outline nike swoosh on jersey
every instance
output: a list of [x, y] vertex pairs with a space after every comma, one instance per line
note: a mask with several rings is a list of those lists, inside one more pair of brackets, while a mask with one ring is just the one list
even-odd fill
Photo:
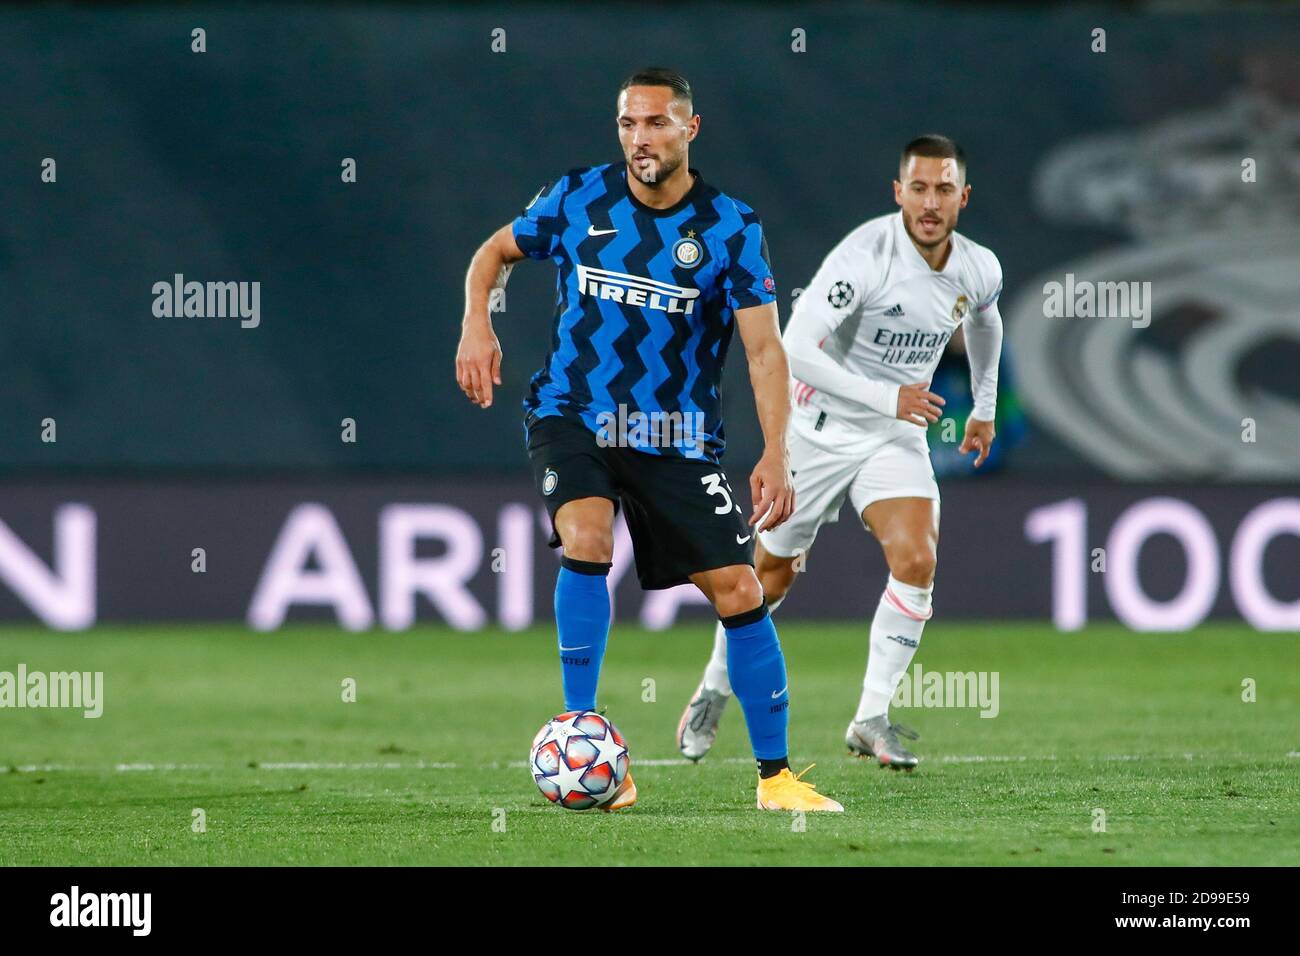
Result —
[[739, 544], [743, 544], [749, 541], [752, 535], [747, 535], [743, 537], [736, 535], [736, 542]]
[[593, 225], [589, 225], [587, 232], [588, 235], [593, 237], [610, 234], [617, 233], [619, 229], [613, 229], [597, 230]]
[[565, 647], [561, 645], [559, 649], [562, 651], [574, 651], [584, 649], [588, 649], [590, 645], [577, 646], [571, 647]]
[[776, 699], [785, 693], [788, 689], [788, 684], [780, 690], [771, 694], [771, 699]]

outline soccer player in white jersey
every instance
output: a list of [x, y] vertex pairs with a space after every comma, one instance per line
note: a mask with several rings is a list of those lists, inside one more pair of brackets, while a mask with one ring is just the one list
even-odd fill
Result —
[[[931, 610], [939, 521], [939, 494], [929, 456], [926, 427], [939, 419], [944, 399], [928, 390], [934, 369], [954, 332], [963, 325], [974, 403], [959, 451], [976, 453], [975, 466], [983, 464], [993, 440], [1002, 325], [996, 303], [1003, 283], [1000, 265], [993, 252], [954, 231], [970, 195], [964, 153], [950, 138], [932, 135], [914, 139], [903, 151], [893, 193], [901, 211], [870, 220], [853, 230], [829, 253], [796, 304], [783, 338], [794, 379], [794, 408], [787, 435], [798, 509], [784, 525], [760, 535], [754, 559], [770, 610], [776, 610], [795, 580], [797, 559], [809, 552], [821, 524], [836, 521], [846, 497], [883, 550], [890, 572], [871, 623], [867, 667], [858, 708], [845, 735], [850, 751], [896, 769], [913, 769], [919, 761], [897, 738], [919, 739], [915, 733], [889, 720], [889, 703], [918, 646]], [[678, 724], [678, 745], [684, 755], [698, 761], [712, 746], [722, 712], [729, 697], [725, 633], [719, 628], [704, 678]]]

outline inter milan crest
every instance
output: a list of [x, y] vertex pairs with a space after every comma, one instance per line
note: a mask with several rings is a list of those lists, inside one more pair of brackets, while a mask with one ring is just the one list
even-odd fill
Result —
[[827, 296], [827, 300], [830, 305], [835, 308], [842, 308], [848, 305], [853, 296], [853, 289], [850, 283], [846, 281], [837, 281], [830, 288]]
[[555, 491], [558, 484], [558, 475], [553, 469], [547, 468], [544, 474], [542, 485], [542, 491], [545, 496], [549, 496]]
[[672, 247], [672, 256], [676, 264], [684, 268], [693, 268], [698, 265], [704, 253], [701, 244], [694, 238], [692, 232], [690, 236], [678, 240]]

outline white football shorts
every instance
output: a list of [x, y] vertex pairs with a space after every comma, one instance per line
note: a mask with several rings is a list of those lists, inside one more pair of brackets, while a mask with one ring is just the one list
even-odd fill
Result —
[[815, 428], [822, 413], [813, 406], [795, 407], [786, 436], [795, 491], [795, 514], [778, 528], [759, 534], [764, 549], [777, 557], [791, 558], [810, 549], [822, 524], [837, 521], [846, 496], [859, 518], [866, 507], [876, 501], [900, 497], [940, 498], [924, 428], [898, 419], [881, 419], [880, 427], [869, 432], [844, 424], [827, 415], [820, 429]]

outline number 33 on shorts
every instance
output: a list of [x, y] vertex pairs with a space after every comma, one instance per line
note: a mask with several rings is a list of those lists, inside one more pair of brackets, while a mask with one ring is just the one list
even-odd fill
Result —
[[730, 486], [723, 475], [719, 473], [712, 473], [701, 477], [701, 483], [705, 485], [705, 492], [711, 495], [719, 495], [722, 499], [722, 503], [714, 507], [715, 514], [723, 515], [728, 513], [734, 509], [737, 513], [742, 513], [739, 505], [733, 505]]

